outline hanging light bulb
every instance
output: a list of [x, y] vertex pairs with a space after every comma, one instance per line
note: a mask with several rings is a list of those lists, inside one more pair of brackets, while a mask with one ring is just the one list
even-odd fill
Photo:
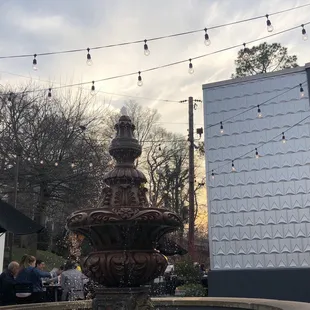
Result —
[[42, 164], [43, 166], [44, 163], [43, 159], [42, 161], [41, 159], [40, 164]]
[[234, 163], [234, 161], [232, 161], [232, 170], [233, 172], [236, 171]]
[[223, 124], [221, 120], [220, 125], [220, 133], [223, 134], [224, 133]]
[[189, 59], [189, 69], [188, 70], [189, 74], [193, 74], [194, 72], [193, 64], [191, 63], [191, 59]]
[[87, 55], [87, 59], [86, 63], [89, 67], [90, 66], [93, 64], [92, 59], [90, 54], [90, 50], [91, 49], [87, 48], [87, 53], [88, 51]]
[[14, 93], [10, 92], [8, 97], [8, 101], [11, 102], [12, 102], [13, 98], [13, 94]]
[[39, 69], [37, 67], [37, 58], [36, 60], [37, 54], [34, 54], [33, 65], [33, 70], [37, 71], [35, 70]]
[[89, 164], [90, 169], [92, 166], [93, 168], [93, 163], [91, 161]]
[[91, 95], [94, 96], [96, 94], [95, 89], [95, 81], [92, 81], [91, 91]]
[[286, 139], [283, 131], [282, 133], [282, 143], [286, 143]]
[[205, 33], [205, 37], [204, 44], [207, 46], [209, 46], [211, 43], [209, 36], [207, 32], [207, 28], [204, 29]]
[[261, 108], [260, 110], [260, 105], [257, 106], [258, 110], [257, 108], [258, 118], [260, 118], [262, 117]]
[[243, 49], [243, 56], [242, 54], [243, 58], [247, 59], [249, 57], [250, 51], [248, 47], [246, 47], [246, 43], [243, 43], [244, 48]]
[[31, 158], [29, 157], [26, 159], [29, 161], [31, 161]]
[[267, 26], [267, 30], [268, 32], [272, 32], [274, 28], [273, 27], [270, 20], [269, 21], [269, 16], [270, 15], [266, 14], [267, 21], [266, 22]]
[[305, 42], [308, 38], [308, 36], [303, 24], [301, 25], [302, 29], [302, 38]]
[[51, 90], [53, 89], [49, 88], [47, 98], [48, 96], [48, 100], [51, 101], [52, 97], [52, 95]]
[[214, 171], [215, 170], [212, 170], [211, 177], [213, 180], [215, 178]]
[[255, 148], [255, 156], [258, 160], [259, 157], [259, 154], [257, 148]]
[[144, 45], [144, 54], [145, 56], [149, 56], [150, 54], [150, 52], [148, 48], [147, 41], [148, 40], [144, 40], [145, 44]]
[[301, 83], [299, 84], [300, 86], [300, 97], [303, 98], [305, 94], [304, 95], [304, 90]]
[[138, 80], [137, 85], [141, 87], [143, 85], [142, 76], [141, 78], [141, 73], [139, 70], [138, 75]]
[[55, 165], [56, 168], [59, 164], [58, 163], [58, 162], [55, 162], [54, 166]]
[[75, 167], [75, 163], [73, 161], [71, 164], [71, 168], [74, 168]]

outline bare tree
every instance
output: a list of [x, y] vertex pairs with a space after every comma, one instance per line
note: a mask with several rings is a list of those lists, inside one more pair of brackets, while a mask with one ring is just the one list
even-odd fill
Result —
[[47, 100], [46, 94], [35, 90], [31, 85], [26, 88], [13, 91], [7, 90], [0, 92], [1, 118], [0, 134], [1, 174], [0, 182], [2, 196], [14, 197], [14, 176], [17, 166], [19, 166], [18, 185], [18, 206], [24, 206], [23, 211], [45, 226], [47, 217], [64, 219], [67, 214], [80, 207], [93, 206], [100, 202], [102, 186], [102, 176], [106, 169], [109, 158], [105, 144], [98, 140], [98, 130], [102, 126], [104, 111], [91, 111], [92, 102], [90, 98], [83, 96], [82, 92], [78, 92], [74, 97], [71, 93], [64, 95], [53, 95], [52, 101]]

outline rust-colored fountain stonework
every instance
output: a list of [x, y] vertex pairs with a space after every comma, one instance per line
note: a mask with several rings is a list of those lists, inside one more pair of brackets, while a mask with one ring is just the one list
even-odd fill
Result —
[[182, 226], [182, 221], [177, 215], [168, 210], [148, 207], [147, 190], [144, 185], [147, 181], [143, 173], [135, 167], [134, 162], [141, 154], [141, 147], [133, 134], [135, 127], [126, 113], [125, 109], [122, 109], [122, 115], [115, 127], [117, 133], [110, 146], [109, 151], [116, 161], [115, 167], [103, 177], [107, 186], [104, 190], [104, 200], [101, 208], [76, 211], [67, 220], [68, 227], [72, 232], [83, 235], [90, 240], [95, 251], [89, 254], [83, 265], [83, 270], [86, 275], [98, 283], [106, 287], [97, 293], [93, 305], [93, 309], [151, 309], [146, 289], [140, 286], [148, 283], [163, 273], [167, 265], [167, 259], [157, 248], [159, 240], [166, 234], [176, 230]]

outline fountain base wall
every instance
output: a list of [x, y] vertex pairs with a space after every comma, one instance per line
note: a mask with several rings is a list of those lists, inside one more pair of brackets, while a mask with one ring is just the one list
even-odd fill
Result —
[[[155, 308], [159, 310], [202, 310], [206, 309], [211, 310], [239, 310], [243, 309], [252, 310], [254, 309], [265, 310], [275, 309], [280, 310], [310, 310], [310, 304], [297, 302], [273, 300], [237, 298], [225, 298], [185, 297], [181, 298], [169, 297], [164, 298], [152, 298], [152, 302]], [[13, 305], [4, 307], [0, 307], [1, 310], [92, 310], [91, 300], [86, 300], [88, 301], [64, 302], [47, 303], [24, 305]]]
[[148, 288], [137, 288], [101, 288], [96, 291], [96, 295], [93, 301], [92, 306], [92, 310], [149, 310], [154, 309], [150, 297]]

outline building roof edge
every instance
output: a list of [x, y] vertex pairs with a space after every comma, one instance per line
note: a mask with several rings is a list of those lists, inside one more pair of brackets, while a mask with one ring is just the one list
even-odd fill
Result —
[[304, 66], [300, 66], [295, 68], [285, 69], [274, 72], [270, 72], [262, 74], [258, 74], [256, 75], [239, 78], [224, 80], [221, 81], [204, 84], [202, 85], [202, 89], [206, 89], [211, 88], [234, 84], [247, 82], [260, 79], [272, 77], [289, 74], [291, 73], [300, 72], [305, 70], [310, 67], [310, 63], [306, 63]]

